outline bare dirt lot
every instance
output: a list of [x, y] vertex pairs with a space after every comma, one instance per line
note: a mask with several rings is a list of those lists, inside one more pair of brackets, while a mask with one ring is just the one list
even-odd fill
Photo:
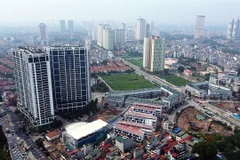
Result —
[[105, 108], [107, 109], [101, 109], [97, 114], [90, 118], [90, 121], [94, 121], [95, 120], [100, 119], [104, 121], [106, 121], [112, 118], [121, 113], [121, 111], [115, 109], [109, 108]]
[[[220, 134], [226, 136], [230, 136], [232, 133], [232, 131], [227, 130], [223, 125], [213, 122], [211, 123], [212, 119], [206, 117], [206, 119], [204, 120], [199, 120], [196, 115], [200, 115], [204, 116], [204, 114], [200, 112], [193, 108], [186, 108], [181, 114], [178, 119], [178, 127], [185, 131], [188, 130], [199, 131], [203, 133], [218, 134]], [[194, 123], [193, 127], [190, 126], [191, 122], [192, 124]], [[211, 127], [210, 125], [211, 124]], [[209, 129], [211, 130], [208, 130]]]
[[233, 113], [236, 113], [240, 114], [239, 108], [240, 110], [240, 104], [239, 103], [235, 103], [235, 104], [232, 102], [219, 102], [221, 103], [217, 102], [215, 103], [210, 103], [215, 106], [216, 106], [225, 111], [229, 111]]

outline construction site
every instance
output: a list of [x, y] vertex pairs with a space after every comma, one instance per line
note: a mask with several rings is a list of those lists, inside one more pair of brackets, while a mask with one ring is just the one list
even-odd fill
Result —
[[214, 119], [210, 117], [205, 114], [200, 112], [194, 108], [189, 108], [191, 107], [184, 109], [180, 114], [177, 121], [178, 122], [177, 124], [182, 130], [187, 131], [187, 130], [197, 132], [213, 134], [218, 134], [226, 136], [230, 136], [232, 133], [232, 131], [228, 129], [223, 125], [214, 121]]
[[120, 114], [122, 111], [112, 108], [107, 108], [109, 109], [101, 109], [100, 111], [90, 118], [89, 122], [90, 120], [90, 122], [95, 120], [100, 119], [104, 121], [107, 121], [112, 118]]

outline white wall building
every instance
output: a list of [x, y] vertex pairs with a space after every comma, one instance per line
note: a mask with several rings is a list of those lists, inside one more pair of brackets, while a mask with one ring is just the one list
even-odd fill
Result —
[[147, 23], [146, 25], [146, 20], [142, 18], [138, 18], [140, 19], [137, 19], [137, 23], [135, 29], [135, 40], [141, 41], [142, 39], [143, 41], [146, 36], [146, 27]]
[[17, 106], [20, 111], [27, 117], [33, 126], [40, 126], [45, 125], [51, 123], [54, 119], [54, 109], [53, 98], [52, 89], [53, 91], [51, 80], [51, 74], [50, 61], [47, 53], [39, 50], [35, 50], [34, 48], [24, 47], [20, 47], [17, 49], [13, 50], [14, 68], [18, 98]]
[[102, 46], [103, 46], [103, 27], [100, 23], [97, 27], [97, 45]]

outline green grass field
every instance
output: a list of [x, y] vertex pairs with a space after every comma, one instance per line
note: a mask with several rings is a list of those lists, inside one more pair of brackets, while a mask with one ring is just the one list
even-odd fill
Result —
[[141, 68], [142, 66], [143, 68], [143, 60], [141, 59], [128, 59], [126, 60], [133, 64]]
[[174, 75], [169, 75], [165, 76], [157, 75], [159, 77], [166, 80], [168, 82], [176, 86], [185, 86], [188, 82], [189, 84], [189, 81], [180, 77], [178, 77]]
[[132, 90], [137, 89], [150, 88], [154, 87], [154, 84], [150, 83], [150, 82], [144, 79], [145, 78], [136, 74], [132, 73], [130, 74], [123, 74], [109, 75], [101, 76], [106, 82], [113, 90], [121, 91]]

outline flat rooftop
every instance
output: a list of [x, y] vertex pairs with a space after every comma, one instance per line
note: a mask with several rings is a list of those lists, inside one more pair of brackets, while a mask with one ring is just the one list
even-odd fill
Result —
[[120, 124], [116, 124], [115, 127], [117, 129], [124, 131], [128, 133], [131, 133], [137, 135], [143, 136], [144, 134], [143, 130], [142, 132], [140, 128], [132, 126], [128, 126]]
[[97, 120], [89, 123], [88, 123], [78, 126], [75, 125], [77, 124], [72, 124], [76, 126], [75, 128], [70, 126], [69, 127], [68, 125], [69, 129], [66, 129], [68, 134], [72, 136], [75, 139], [79, 139], [84, 137], [95, 132], [96, 132], [105, 127], [109, 124], [105, 122], [100, 119]]

